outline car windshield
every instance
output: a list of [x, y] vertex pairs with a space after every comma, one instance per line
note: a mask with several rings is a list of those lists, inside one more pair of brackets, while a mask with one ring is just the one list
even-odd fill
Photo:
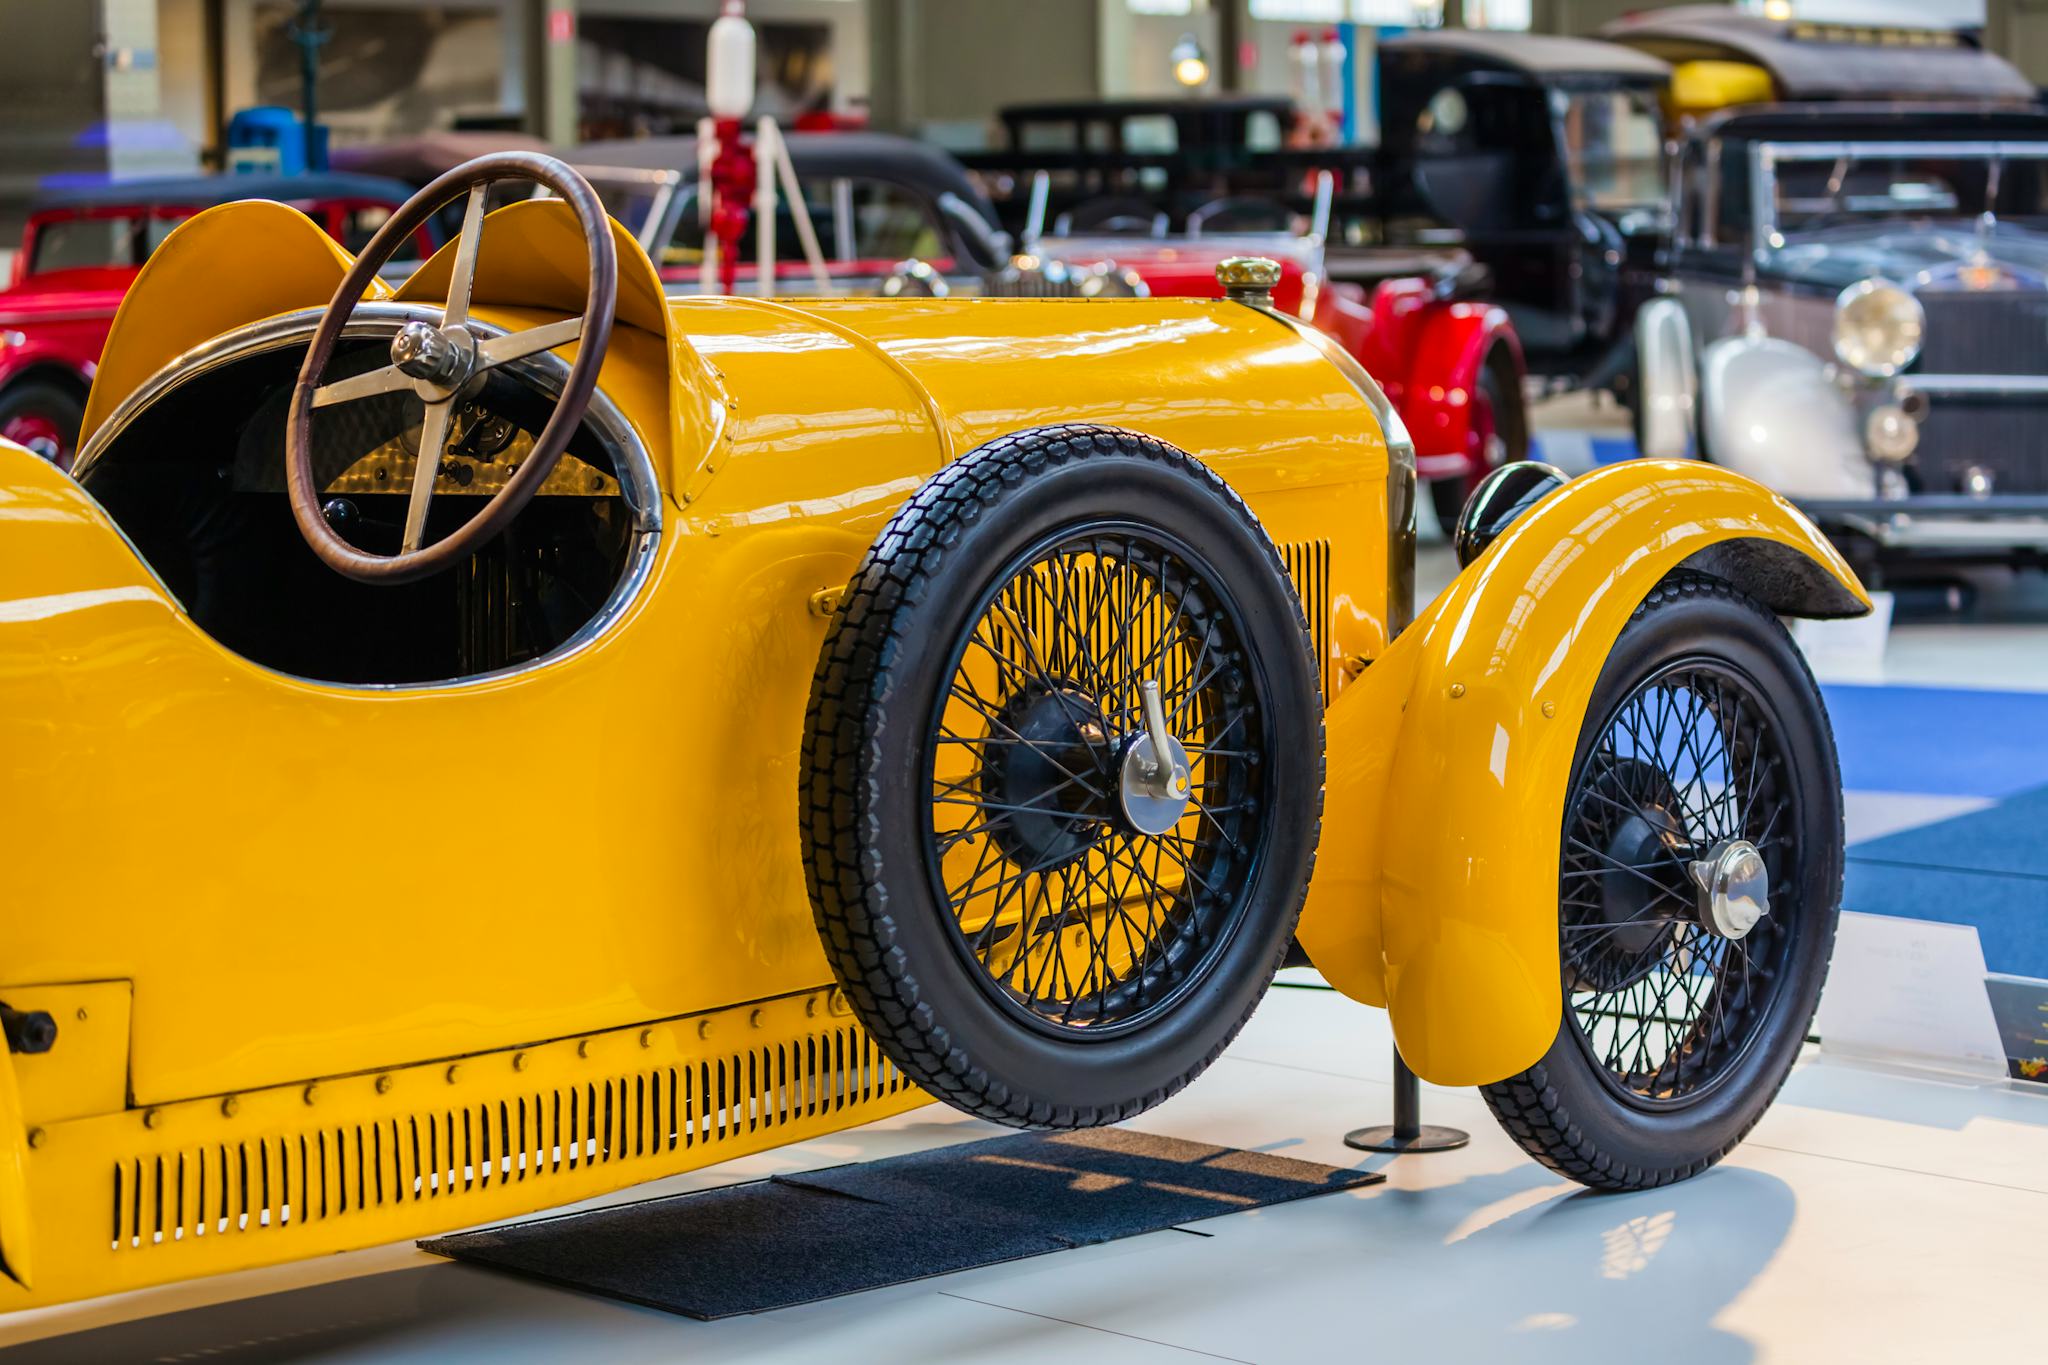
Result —
[[182, 220], [183, 215], [171, 216], [139, 209], [131, 213], [87, 213], [76, 216], [46, 218], [38, 224], [28, 268], [30, 274], [82, 268], [139, 266]]
[[1773, 154], [1774, 228], [1783, 236], [1849, 223], [1930, 219], [1974, 219], [1989, 209], [1999, 220], [2042, 223], [2048, 216], [2048, 142], [1993, 154], [1982, 147], [1913, 149], [1848, 147], [1813, 153], [1780, 148]]
[[1584, 206], [1607, 211], [1661, 204], [1666, 196], [1666, 180], [1663, 168], [1663, 136], [1654, 97], [1650, 92], [1630, 89], [1559, 91], [1555, 97], [1573, 186]]

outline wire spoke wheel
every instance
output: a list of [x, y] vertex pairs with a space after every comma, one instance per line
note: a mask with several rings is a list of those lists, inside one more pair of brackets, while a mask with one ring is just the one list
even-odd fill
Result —
[[[1101, 1035], [1135, 1027], [1176, 1000], [1238, 925], [1267, 809], [1259, 768], [1268, 733], [1240, 626], [1193, 553], [1158, 531], [1110, 523], [1052, 537], [1000, 572], [955, 653], [949, 684], [934, 709], [926, 854], [934, 891], [963, 950], [999, 1003], [1036, 1028]], [[1144, 693], [1154, 687], [1165, 727], [1185, 761], [1185, 789], [1134, 808], [1134, 748], [1148, 738]]]
[[1211, 1065], [1261, 1001], [1294, 935], [1320, 834], [1324, 743], [1315, 640], [1282, 556], [1244, 502], [1214, 470], [1187, 453], [1140, 434], [1075, 423], [1013, 433], [950, 461], [896, 512], [861, 563], [826, 633], [806, 720], [800, 832], [819, 941], [852, 1009], [889, 1058], [923, 1089], [971, 1114], [1017, 1126], [1067, 1128], [1124, 1120], [1167, 1099]]
[[1560, 890], [1568, 1012], [1574, 1035], [1606, 1079], [1633, 1103], [1650, 1106], [1685, 1103], [1720, 1082], [1757, 1032], [1797, 929], [1782, 913], [1766, 915], [1740, 939], [1719, 934], [1696, 913], [1700, 892], [1693, 864], [1713, 850], [1743, 840], [1762, 854], [1773, 904], [1784, 910], [1799, 873], [1792, 788], [1784, 779], [1786, 757], [1755, 683], [1723, 662], [1697, 658], [1672, 664], [1633, 689], [1606, 721], [1567, 805]]
[[1528, 1069], [1481, 1089], [1511, 1139], [1552, 1170], [1597, 1189], [1626, 1190], [1659, 1186], [1706, 1170], [1739, 1143], [1765, 1111], [1801, 1052], [1826, 976], [1838, 916], [1844, 855], [1838, 762], [1825, 708], [1805, 662], [1776, 614], [1723, 579], [1681, 569], [1652, 589], [1615, 641], [1589, 699], [1562, 810], [1558, 888], [1562, 1016], [1548, 1050]]

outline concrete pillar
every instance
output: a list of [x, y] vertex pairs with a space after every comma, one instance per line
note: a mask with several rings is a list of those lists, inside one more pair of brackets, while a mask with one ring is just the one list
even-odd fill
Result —
[[566, 145], [579, 141], [580, 87], [576, 36], [579, 13], [578, 0], [527, 0], [524, 51], [526, 70], [526, 101], [528, 130], [551, 142]]
[[924, 106], [920, 38], [923, 22], [923, 0], [868, 0], [867, 27], [869, 69], [868, 106], [871, 125], [885, 131], [914, 132], [922, 119]]

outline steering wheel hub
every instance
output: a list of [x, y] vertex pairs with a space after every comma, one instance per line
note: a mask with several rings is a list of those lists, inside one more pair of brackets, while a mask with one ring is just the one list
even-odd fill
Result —
[[413, 320], [404, 324], [391, 342], [390, 353], [393, 366], [436, 391], [421, 397], [442, 398], [468, 378], [477, 354], [475, 339], [464, 326], [437, 328], [423, 321]]

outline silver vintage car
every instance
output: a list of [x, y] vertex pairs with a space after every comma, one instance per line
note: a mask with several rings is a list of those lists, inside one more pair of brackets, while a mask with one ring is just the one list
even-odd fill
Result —
[[1988, 54], [1936, 48], [1932, 64], [1981, 58], [1978, 99], [1786, 100], [1745, 104], [1688, 122], [1675, 144], [1676, 219], [1664, 292], [1638, 312], [1636, 331], [1643, 385], [1642, 444], [1650, 455], [1696, 454], [1754, 477], [1799, 503], [1860, 566], [1875, 573], [1906, 558], [2038, 563], [2048, 551], [2048, 114], [2010, 98], [2026, 88], [2009, 66]]

